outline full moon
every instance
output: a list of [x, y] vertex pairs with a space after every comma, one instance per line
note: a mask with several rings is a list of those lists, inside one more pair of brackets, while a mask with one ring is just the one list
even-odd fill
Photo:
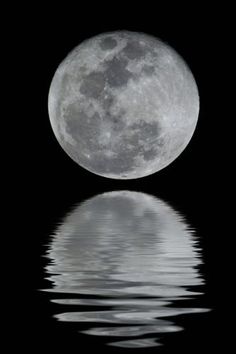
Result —
[[86, 40], [73, 49], [57, 68], [50, 87], [48, 103], [50, 120], [55, 136], [66, 153], [78, 164], [91, 172], [101, 176], [117, 179], [133, 179], [143, 177], [154, 173], [164, 168], [177, 158], [189, 143], [196, 127], [199, 111], [199, 97], [196, 82], [188, 66], [179, 54], [171, 47], [159, 39], [146, 34], [126, 31], [117, 31], [101, 34]]

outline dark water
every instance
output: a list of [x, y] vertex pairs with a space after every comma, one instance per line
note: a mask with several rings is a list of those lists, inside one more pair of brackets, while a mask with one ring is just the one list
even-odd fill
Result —
[[204, 279], [198, 268], [202, 265], [201, 251], [195, 232], [182, 215], [165, 202], [153, 196], [143, 193], [127, 191], [117, 191], [98, 195], [81, 203], [66, 215], [51, 237], [47, 252], [48, 264], [45, 270], [45, 278], [50, 281], [51, 288], [42, 290], [50, 292], [50, 301], [61, 306], [62, 312], [54, 314], [58, 321], [78, 324], [78, 330], [90, 336], [103, 336], [106, 344], [126, 348], [142, 348], [162, 345], [162, 338], [174, 332], [184, 331], [184, 326], [177, 321], [180, 315], [199, 316], [197, 314], [210, 311], [197, 300], [204, 294]]

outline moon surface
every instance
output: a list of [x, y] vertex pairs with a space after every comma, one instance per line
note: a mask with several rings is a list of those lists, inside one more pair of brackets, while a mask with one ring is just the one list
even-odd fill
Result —
[[51, 84], [48, 103], [50, 120], [55, 136], [62, 147], [69, 156], [82, 167], [100, 176], [117, 179], [131, 179], [143, 177], [155, 173], [168, 165], [180, 155], [190, 141], [196, 127], [199, 111], [199, 97], [196, 82], [188, 66], [177, 52], [161, 40], [147, 34], [125, 31], [118, 31], [101, 34], [86, 40], [73, 49], [57, 69]]

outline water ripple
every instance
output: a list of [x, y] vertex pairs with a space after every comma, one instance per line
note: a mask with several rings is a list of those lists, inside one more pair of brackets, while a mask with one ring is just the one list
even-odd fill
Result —
[[[162, 340], [157, 341], [161, 334], [181, 331], [183, 328], [177, 324], [177, 316], [205, 312], [209, 310], [193, 305], [195, 300], [203, 293], [204, 280], [198, 270], [199, 266], [202, 262], [201, 253], [196, 236], [183, 217], [166, 203], [159, 199], [143, 193], [124, 191], [119, 191], [98, 195], [80, 204], [68, 213], [52, 236], [47, 253], [49, 263], [46, 268], [46, 278], [51, 281], [52, 287], [44, 290], [53, 293], [51, 301], [68, 308], [68, 312], [59, 313], [54, 316], [59, 320], [64, 322], [87, 323], [90, 329], [80, 331], [88, 335], [111, 337], [110, 345], [129, 348], [150, 347], [160, 345]], [[155, 333], [155, 338], [149, 337]], [[191, 304], [187, 307], [188, 299]], [[114, 341], [117, 336], [120, 340]]]

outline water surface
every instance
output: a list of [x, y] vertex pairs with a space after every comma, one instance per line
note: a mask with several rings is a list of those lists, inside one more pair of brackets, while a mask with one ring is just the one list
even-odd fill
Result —
[[130, 348], [140, 348], [156, 346], [162, 344], [161, 336], [184, 330], [178, 323], [178, 315], [195, 315], [208, 309], [197, 306], [197, 300], [204, 292], [204, 280], [198, 269], [201, 264], [201, 253], [195, 233], [182, 215], [165, 202], [153, 196], [138, 192], [124, 191], [117, 191], [98, 195], [77, 205], [65, 217], [52, 235], [47, 254], [49, 262], [46, 268], [46, 277], [51, 281], [51, 288], [46, 290], [52, 293], [51, 301], [69, 309], [54, 316], [60, 321], [78, 323], [78, 331], [93, 336], [104, 336], [108, 345]]

